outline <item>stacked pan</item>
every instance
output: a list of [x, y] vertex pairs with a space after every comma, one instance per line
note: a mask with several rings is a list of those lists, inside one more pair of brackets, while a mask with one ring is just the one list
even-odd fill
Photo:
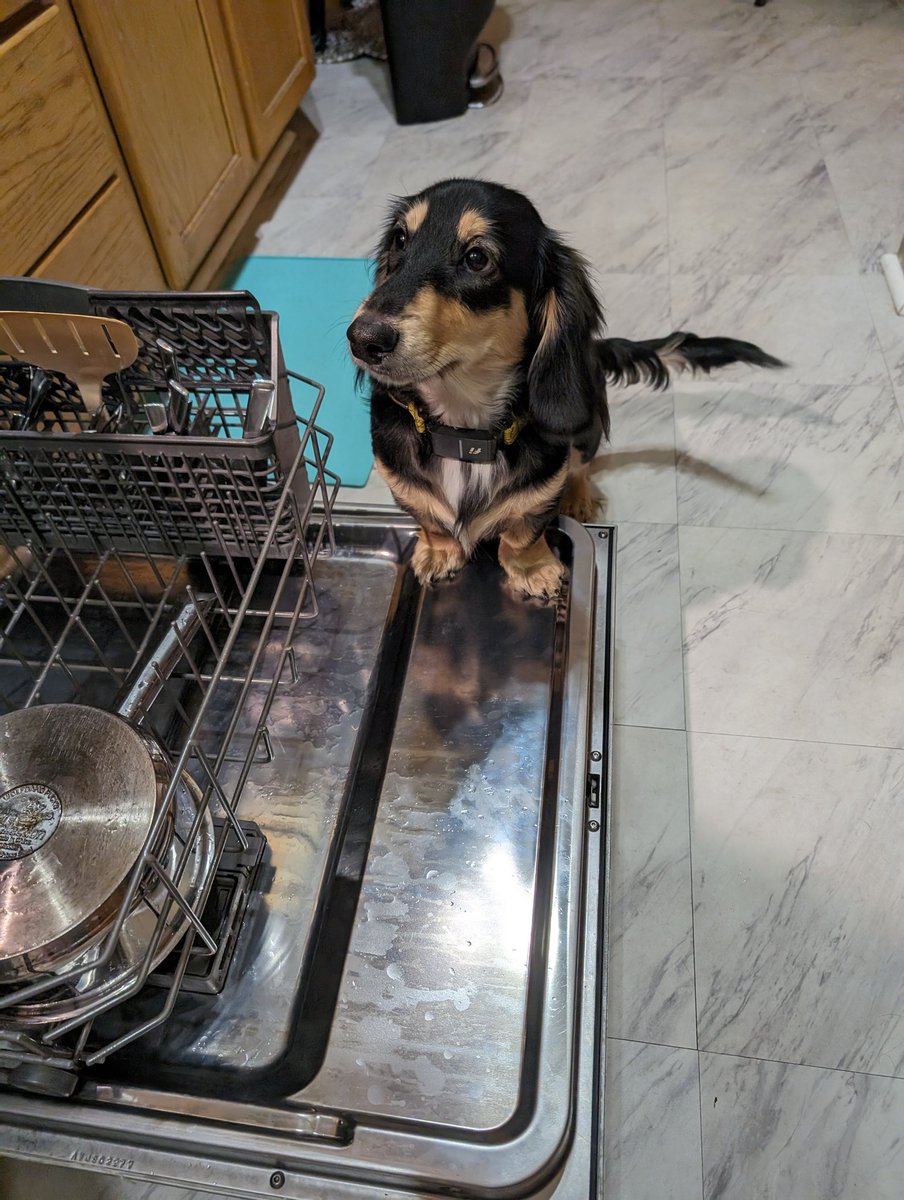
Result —
[[195, 783], [185, 774], [173, 789], [170, 759], [151, 735], [112, 713], [81, 705], [53, 704], [14, 711], [0, 718], [0, 1029], [32, 1030], [88, 1016], [125, 996], [176, 947], [189, 928], [188, 920], [172, 889], [191, 907], [207, 883], [215, 852], [212, 818]]

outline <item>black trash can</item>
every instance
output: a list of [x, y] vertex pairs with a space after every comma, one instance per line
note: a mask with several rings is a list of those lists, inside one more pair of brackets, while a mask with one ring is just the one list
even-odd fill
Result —
[[493, 11], [496, 0], [381, 0], [381, 5], [397, 121], [401, 124], [425, 123], [459, 116], [466, 110], [469, 100], [469, 74], [475, 59], [479, 34]]

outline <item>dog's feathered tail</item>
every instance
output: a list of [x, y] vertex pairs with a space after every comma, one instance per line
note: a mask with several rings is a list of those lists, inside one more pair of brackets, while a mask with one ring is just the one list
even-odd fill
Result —
[[664, 338], [642, 341], [608, 338], [597, 342], [599, 360], [608, 382], [630, 384], [645, 382], [658, 391], [669, 386], [672, 371], [709, 372], [738, 361], [763, 368], [779, 368], [787, 365], [752, 343], [724, 337], [701, 338], [692, 333], [676, 332]]

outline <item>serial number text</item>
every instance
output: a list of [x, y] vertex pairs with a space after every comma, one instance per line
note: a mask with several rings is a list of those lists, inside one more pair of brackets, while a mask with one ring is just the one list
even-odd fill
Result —
[[108, 1167], [119, 1170], [130, 1170], [134, 1165], [134, 1160], [109, 1155], [75, 1150], [69, 1156], [70, 1161], [83, 1163], [100, 1167]]

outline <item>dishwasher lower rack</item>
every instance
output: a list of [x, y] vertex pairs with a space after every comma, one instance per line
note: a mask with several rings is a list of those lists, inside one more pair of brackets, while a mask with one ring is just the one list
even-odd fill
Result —
[[[162, 775], [159, 798], [139, 853], [122, 864], [116, 907], [97, 916], [91, 937], [32, 967], [27, 954], [0, 962], [0, 1085], [53, 1095], [70, 1095], [82, 1069], [129, 1045], [168, 1018], [191, 958], [207, 954], [216, 960], [222, 948], [201, 921], [227, 840], [240, 850], [248, 848], [248, 832], [236, 815], [238, 801], [254, 763], [270, 756], [267, 714], [282, 682], [295, 673], [293, 638], [318, 612], [312, 571], [319, 556], [333, 549], [331, 510], [333, 496], [315, 426], [305, 429], [256, 556], [238, 555], [222, 545], [215, 555], [152, 554], [134, 542], [124, 552], [95, 537], [90, 552], [67, 544], [65, 538], [32, 528], [25, 542], [0, 519], [0, 727], [15, 730], [23, 714], [62, 717], [113, 713], [143, 739]], [[4, 779], [4, 752], [0, 748], [0, 893], [6, 926], [28, 901], [16, 892], [16, 870], [26, 860], [4, 836], [22, 830], [21, 779]], [[141, 1017], [111, 1032], [100, 1020], [142, 990], [165, 959], [168, 973]], [[46, 887], [54, 889], [54, 828], [32, 858], [45, 851]], [[316, 483], [299, 510], [295, 483], [309, 468]], [[286, 514], [291, 513], [292, 540], [285, 541]]]
[[[455, 580], [422, 590], [410, 570], [416, 531], [401, 515], [347, 512], [334, 515], [336, 552], [316, 564], [319, 617], [294, 638], [297, 677], [277, 693], [270, 715], [274, 757], [253, 764], [237, 815], [258, 825], [267, 839], [266, 857], [240, 933], [236, 958], [219, 995], [177, 995], [170, 1019], [124, 1052], [85, 1069], [75, 1095], [65, 1101], [0, 1091], [0, 1152], [231, 1196], [288, 1196], [296, 1200], [447, 1200], [599, 1200], [603, 1077], [613, 532], [562, 521], [549, 537], [569, 574], [557, 604], [528, 603], [509, 594], [494, 554], [481, 550]], [[253, 689], [246, 707], [252, 715], [259, 701]]]

